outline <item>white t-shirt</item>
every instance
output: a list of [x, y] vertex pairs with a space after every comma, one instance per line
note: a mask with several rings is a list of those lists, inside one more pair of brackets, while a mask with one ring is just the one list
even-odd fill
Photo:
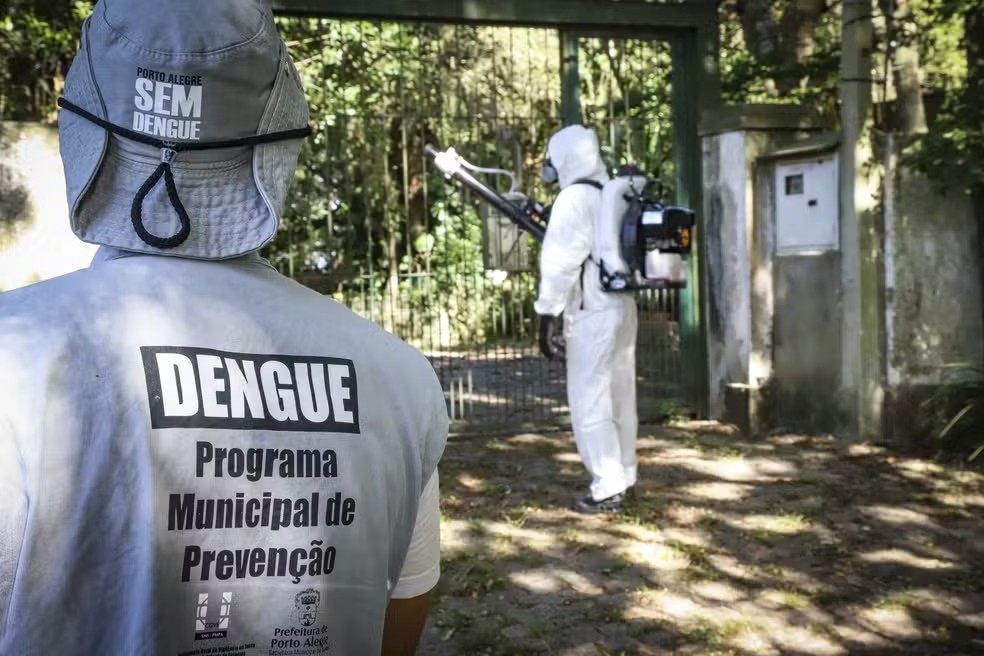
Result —
[[103, 249], [90, 269], [0, 296], [0, 654], [67, 654], [199, 656], [310, 656], [378, 653], [388, 599], [417, 596], [433, 588], [439, 575], [438, 464], [446, 442], [448, 421], [443, 393], [432, 367], [419, 352], [338, 304], [288, 280], [255, 255], [219, 263], [129, 254]]

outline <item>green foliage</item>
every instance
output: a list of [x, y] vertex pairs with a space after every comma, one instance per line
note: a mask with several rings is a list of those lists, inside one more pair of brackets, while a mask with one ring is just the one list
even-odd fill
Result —
[[[483, 223], [477, 201], [457, 184], [446, 182], [423, 152], [426, 143], [441, 149], [452, 146], [472, 163], [515, 171], [522, 191], [548, 203], [557, 191], [540, 183], [539, 172], [549, 135], [560, 127], [559, 38], [553, 30], [282, 19], [279, 25], [306, 84], [316, 136], [305, 146], [282, 229], [265, 254], [283, 271], [373, 316], [382, 311], [382, 324], [403, 334], [453, 334], [452, 342], [487, 342], [499, 335], [519, 339], [532, 334], [537, 272], [499, 274], [484, 270], [482, 245]], [[669, 90], [669, 58], [667, 45], [604, 39], [585, 39], [580, 50], [585, 122], [599, 131], [607, 163], [613, 168], [630, 161], [672, 180]], [[504, 190], [502, 179], [485, 179]]]
[[62, 82], [77, 48], [79, 27], [83, 19], [91, 13], [93, 3], [88, 1], [0, 0], [0, 120], [39, 121], [52, 121]]
[[[782, 57], [795, 37], [783, 20], [796, 7], [791, 0], [779, 0], [767, 3], [770, 11], [751, 30], [769, 46], [750, 47], [746, 40], [747, 13], [753, 3], [727, 0], [719, 3], [720, 72], [723, 101], [730, 104], [760, 103], [801, 105], [813, 108], [825, 118], [836, 118], [838, 111], [837, 99], [840, 52], [840, 12], [836, 3], [826, 3], [811, 30], [805, 30], [799, 40], [810, 43], [802, 56]], [[805, 43], [795, 43], [802, 48]]]
[[[982, 99], [980, 81], [975, 79], [984, 71], [984, 63], [981, 59], [982, 45], [978, 42], [975, 53], [971, 51], [971, 40], [981, 38], [966, 33], [968, 17], [973, 14], [984, 15], [984, 0], [926, 0], [916, 4], [910, 23], [899, 26], [900, 37], [918, 44], [925, 82], [927, 111], [930, 121], [929, 131], [915, 139], [905, 154], [903, 162], [928, 176], [943, 189], [972, 193], [984, 190], [984, 127], [980, 106]], [[976, 82], [976, 93], [969, 87]], [[976, 75], [971, 74], [971, 67], [976, 67]]]
[[936, 437], [944, 442], [946, 450], [968, 453], [967, 461], [975, 461], [984, 450], [984, 366], [967, 363], [958, 363], [947, 366], [948, 379], [923, 405], [923, 410], [928, 414], [935, 425]]

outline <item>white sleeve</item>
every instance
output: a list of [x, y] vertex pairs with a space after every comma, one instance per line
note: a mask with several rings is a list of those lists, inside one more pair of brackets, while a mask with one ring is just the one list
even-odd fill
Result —
[[421, 495], [414, 530], [401, 574], [392, 594], [392, 598], [405, 599], [419, 596], [428, 592], [435, 587], [440, 577], [440, 516], [438, 471], [434, 470]]

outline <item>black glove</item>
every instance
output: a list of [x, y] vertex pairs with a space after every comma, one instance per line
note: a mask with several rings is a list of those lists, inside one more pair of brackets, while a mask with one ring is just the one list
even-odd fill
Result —
[[566, 352], [566, 345], [563, 333], [563, 316], [562, 314], [557, 317], [542, 315], [539, 318], [539, 345], [541, 353], [548, 359], [564, 359]]

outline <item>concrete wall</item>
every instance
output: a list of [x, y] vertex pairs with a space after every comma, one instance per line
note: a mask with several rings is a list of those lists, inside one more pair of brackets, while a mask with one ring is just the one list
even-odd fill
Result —
[[[919, 402], [950, 377], [948, 363], [984, 363], [984, 317], [978, 225], [970, 199], [958, 195], [940, 196], [927, 180], [898, 166], [898, 149], [893, 143], [877, 144], [878, 165], [859, 174], [844, 160], [839, 135], [807, 130], [789, 114], [775, 114], [759, 106], [751, 115], [737, 107], [711, 120], [703, 135], [704, 219], [707, 273], [704, 319], [707, 323], [710, 417], [735, 423], [752, 434], [774, 427], [832, 432], [847, 439], [868, 438], [908, 443], [931, 441]], [[825, 194], [840, 197], [839, 244], [831, 241], [832, 249], [778, 255], [776, 245], [776, 165], [838, 152], [841, 188]], [[844, 213], [844, 175], [854, 176], [857, 198], [849, 215]]]
[[885, 208], [886, 254], [886, 304], [888, 385], [934, 385], [943, 382], [943, 366], [963, 361], [977, 363], [984, 359], [984, 328], [982, 320], [980, 277], [981, 255], [978, 248], [977, 226], [970, 197], [954, 194], [940, 196], [927, 180], [912, 171], [900, 170], [896, 172], [896, 202]]
[[827, 252], [814, 255], [784, 255], [775, 259], [775, 313], [773, 343], [774, 375], [769, 392], [771, 407], [767, 409], [772, 423], [790, 429], [834, 432], [843, 426], [844, 413], [839, 396], [841, 344], [841, 290], [840, 285], [841, 257], [839, 252]]
[[748, 264], [748, 226], [750, 222], [746, 189], [748, 182], [745, 132], [727, 132], [706, 137], [703, 142], [703, 179], [705, 209], [703, 227], [706, 243], [708, 300], [706, 310], [708, 341], [707, 345], [709, 380], [709, 410], [711, 417], [725, 416], [726, 388], [729, 383], [747, 383], [750, 346], [751, 320], [748, 300], [750, 296], [750, 272]]
[[[931, 431], [940, 428], [932, 424], [923, 403], [943, 384], [954, 379], [955, 372], [946, 366], [958, 363], [982, 364], [984, 360], [984, 320], [982, 316], [981, 268], [984, 264], [973, 205], [968, 197], [957, 194], [941, 195], [925, 177], [897, 166], [897, 153], [889, 152], [886, 174], [884, 218], [884, 256], [885, 396], [883, 425], [886, 438], [898, 444], [923, 450], [936, 448]], [[898, 150], [889, 143], [888, 151]]]
[[79, 241], [70, 230], [63, 172], [58, 150], [57, 129], [32, 124], [0, 122], [0, 291], [10, 290], [86, 267], [95, 251], [95, 247]]
[[774, 288], [773, 254], [774, 229], [770, 224], [771, 186], [760, 183], [755, 173], [758, 159], [763, 153], [807, 139], [812, 133], [802, 112], [783, 107], [751, 106], [727, 109], [720, 114], [703, 117], [703, 232], [705, 236], [706, 282], [705, 312], [708, 364], [708, 408], [710, 418], [727, 420], [748, 429], [756, 423], [754, 395], [772, 374], [772, 351]]

